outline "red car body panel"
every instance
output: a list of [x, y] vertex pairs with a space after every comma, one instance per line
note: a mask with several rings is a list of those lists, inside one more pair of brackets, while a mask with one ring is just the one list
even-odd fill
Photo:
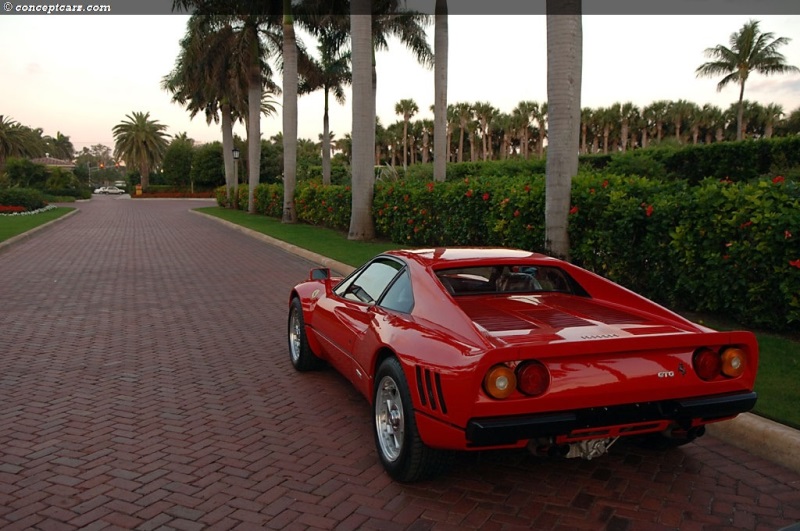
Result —
[[[528, 251], [487, 248], [472, 249], [448, 248], [385, 253], [405, 263], [413, 288], [414, 308], [407, 314], [337, 296], [332, 290], [342, 279], [309, 280], [296, 286], [291, 295], [301, 300], [307, 338], [312, 351], [344, 374], [367, 399], [372, 401], [375, 369], [384, 355], [397, 356], [410, 387], [420, 438], [433, 448], [462, 449], [524, 446], [530, 438], [540, 435], [563, 441], [663, 431], [668, 428], [686, 429], [733, 416], [755, 403], [754, 386], [759, 353], [754, 335], [748, 332], [716, 332], [692, 322], [608, 280], [570, 264]], [[579, 295], [551, 292], [516, 294], [484, 294], [453, 296], [437, 277], [437, 270], [519, 263], [556, 267], [568, 274], [586, 293]], [[489, 396], [483, 386], [484, 376], [492, 366], [502, 363], [514, 367], [527, 360], [538, 360], [550, 371], [550, 386], [542, 396], [532, 397], [516, 392], [502, 401]], [[716, 351], [733, 346], [744, 352], [747, 362], [742, 375], [703, 380], [694, 372], [692, 355], [702, 346]]]

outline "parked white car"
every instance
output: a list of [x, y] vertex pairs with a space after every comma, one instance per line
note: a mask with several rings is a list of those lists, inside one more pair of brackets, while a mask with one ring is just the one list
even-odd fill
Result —
[[123, 194], [126, 192], [116, 186], [110, 186], [106, 188], [104, 193], [109, 194]]
[[100, 187], [94, 190], [93, 194], [105, 194], [107, 189], [107, 187], [103, 186], [105, 187]]

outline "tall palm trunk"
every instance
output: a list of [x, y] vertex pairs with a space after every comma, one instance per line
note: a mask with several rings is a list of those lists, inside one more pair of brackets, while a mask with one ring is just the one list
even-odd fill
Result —
[[435, 23], [434, 54], [435, 58], [434, 87], [435, 96], [434, 107], [434, 180], [443, 183], [446, 179], [446, 166], [448, 155], [447, 122], [447, 88], [448, 66], [448, 48], [449, 44], [448, 29], [448, 17], [447, 0], [436, 0], [435, 9]]
[[743, 123], [743, 116], [744, 112], [743, 97], [745, 84], [745, 80], [743, 78], [740, 82], [740, 90], [738, 102], [737, 123], [736, 140], [739, 141], [743, 139], [744, 128]]
[[228, 199], [228, 205], [232, 207], [234, 204], [235, 193], [238, 187], [234, 173], [234, 162], [232, 154], [233, 146], [233, 136], [232, 129], [233, 121], [231, 115], [230, 103], [223, 102], [220, 109], [221, 113], [221, 129], [223, 141], [223, 156], [226, 185], [226, 191]]
[[549, 143], [546, 165], [545, 246], [548, 251], [557, 257], [569, 259], [568, 217], [570, 208], [572, 178], [577, 174], [578, 166], [582, 61], [582, 41], [581, 0], [546, 0], [547, 20], [547, 58], [548, 68], [547, 85], [548, 101]]
[[261, 72], [259, 63], [258, 30], [255, 20], [249, 18], [244, 29], [249, 32], [250, 46], [248, 92], [248, 169], [249, 177], [248, 182], [249, 186], [248, 193], [248, 212], [252, 214], [256, 213], [254, 197], [255, 189], [259, 183], [260, 173], [261, 139], [260, 125], [261, 101], [262, 96], [261, 87]]
[[372, 212], [372, 205], [374, 185], [374, 172], [373, 159], [375, 144], [375, 103], [373, 87], [373, 56], [371, 4], [369, 0], [351, 0], [351, 10], [352, 90], [352, 196], [351, 219], [348, 238], [352, 240], [368, 240], [373, 238], [375, 234]]
[[291, 7], [291, 0], [283, 0], [283, 57], [284, 61], [283, 84], [283, 146], [284, 180], [283, 223], [295, 223], [297, 219], [294, 199], [296, 182], [298, 119], [297, 110], [298, 76], [297, 67], [297, 49]]
[[322, 149], [322, 160], [323, 182], [324, 185], [331, 185], [331, 157], [330, 136], [329, 113], [329, 92], [326, 87], [324, 90], [324, 103], [323, 126]]

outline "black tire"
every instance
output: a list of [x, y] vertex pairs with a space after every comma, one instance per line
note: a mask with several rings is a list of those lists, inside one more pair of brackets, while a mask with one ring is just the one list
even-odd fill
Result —
[[314, 354], [309, 346], [306, 334], [301, 302], [296, 296], [291, 301], [288, 320], [288, 342], [290, 359], [295, 369], [302, 372], [317, 370], [324, 366], [324, 362]]
[[413, 482], [432, 478], [446, 469], [451, 457], [451, 453], [427, 447], [422, 441], [417, 429], [413, 407], [408, 385], [400, 364], [396, 358], [391, 357], [383, 361], [377, 370], [373, 395], [374, 431], [376, 447], [381, 461], [388, 474], [394, 479], [401, 482]]

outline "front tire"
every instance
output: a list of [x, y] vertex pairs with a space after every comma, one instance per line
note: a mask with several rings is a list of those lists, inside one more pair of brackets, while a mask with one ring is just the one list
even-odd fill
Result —
[[373, 397], [375, 438], [376, 446], [381, 462], [389, 475], [394, 479], [401, 482], [413, 482], [431, 478], [441, 472], [447, 465], [447, 453], [427, 447], [422, 441], [417, 430], [413, 406], [407, 382], [399, 362], [396, 358], [391, 357], [382, 362], [376, 374]]
[[305, 372], [319, 369], [323, 366], [323, 362], [313, 353], [308, 343], [306, 334], [301, 301], [296, 297], [291, 300], [288, 322], [288, 339], [290, 359], [295, 369], [301, 372]]

